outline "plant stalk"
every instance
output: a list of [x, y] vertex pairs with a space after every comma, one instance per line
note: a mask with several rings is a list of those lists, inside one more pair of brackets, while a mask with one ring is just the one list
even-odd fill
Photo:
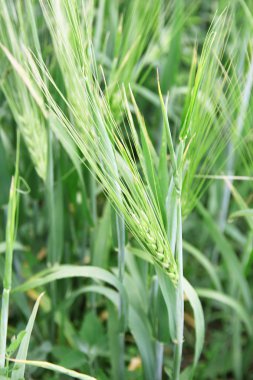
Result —
[[[125, 227], [124, 216], [117, 214], [116, 217], [117, 234], [118, 246], [118, 275], [119, 281], [123, 284], [124, 279], [125, 257]], [[120, 296], [119, 305], [119, 319], [120, 323], [119, 340], [120, 360], [119, 367], [119, 375], [122, 380], [124, 379], [124, 367], [125, 369], [124, 360], [124, 354], [125, 350], [124, 339], [124, 333], [123, 329], [125, 316], [124, 317], [123, 301]]]
[[180, 371], [182, 356], [183, 343], [184, 321], [184, 305], [183, 282], [183, 255], [182, 232], [182, 205], [181, 201], [182, 183], [182, 159], [184, 148], [184, 141], [181, 141], [179, 147], [175, 178], [174, 179], [175, 186], [176, 190], [176, 206], [177, 222], [176, 245], [176, 255], [178, 270], [178, 285], [176, 291], [176, 311], [177, 315], [176, 338], [176, 343], [174, 355], [173, 378], [175, 380], [179, 380], [180, 376]]
[[176, 338], [176, 342], [174, 358], [173, 377], [174, 380], [179, 380], [182, 355], [183, 340], [184, 320], [184, 309], [183, 286], [183, 260], [182, 237], [182, 226], [181, 203], [181, 196], [177, 200], [177, 241], [176, 250], [178, 270], [179, 277], [177, 290], [176, 291], [176, 299], [177, 317]]
[[1, 327], [0, 347], [0, 368], [4, 368], [5, 366], [6, 345], [7, 337], [8, 320], [9, 306], [9, 298], [10, 290], [8, 289], [4, 289], [3, 292], [2, 299], [1, 320]]
[[0, 368], [4, 368], [5, 366], [6, 347], [7, 337], [8, 322], [9, 308], [9, 303], [10, 293], [12, 285], [12, 273], [13, 253], [13, 249], [15, 238], [16, 217], [18, 202], [18, 197], [16, 191], [18, 183], [19, 165], [20, 139], [20, 135], [18, 131], [17, 136], [17, 150], [15, 166], [15, 175], [16, 176], [12, 177], [10, 189], [7, 218], [6, 231], [6, 248], [5, 265], [3, 285], [2, 310], [1, 308], [0, 335]]

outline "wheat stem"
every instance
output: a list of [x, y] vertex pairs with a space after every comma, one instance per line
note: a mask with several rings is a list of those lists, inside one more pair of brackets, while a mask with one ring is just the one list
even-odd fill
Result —
[[10, 293], [12, 285], [12, 273], [13, 251], [14, 244], [15, 238], [15, 229], [16, 215], [18, 204], [18, 198], [16, 189], [18, 184], [18, 177], [19, 159], [20, 135], [21, 134], [17, 133], [17, 147], [16, 162], [15, 169], [16, 167], [15, 175], [11, 181], [8, 209], [6, 229], [6, 247], [5, 264], [3, 284], [3, 292], [1, 313], [0, 332], [1, 330], [0, 341], [0, 368], [4, 368], [5, 364], [6, 348], [7, 333], [8, 325], [9, 305], [9, 301]]

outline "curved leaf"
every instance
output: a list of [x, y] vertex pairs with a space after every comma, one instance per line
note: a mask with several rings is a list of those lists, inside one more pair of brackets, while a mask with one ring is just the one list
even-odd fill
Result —
[[[62, 366], [50, 363], [45, 361], [25, 360], [12, 360], [17, 364], [23, 366], [28, 365], [41, 368], [47, 369], [56, 372], [61, 373], [65, 375], [70, 376], [73, 378], [83, 380], [96, 380], [95, 378], [90, 376], [79, 373], [73, 370], [68, 369]], [[21, 379], [20, 377], [17, 379]]]
[[230, 307], [236, 312], [239, 318], [243, 321], [248, 332], [252, 337], [253, 333], [252, 321], [249, 315], [245, 309], [241, 304], [225, 294], [215, 291], [208, 289], [196, 289], [198, 295], [203, 298], [211, 299], [218, 302]]
[[[121, 296], [124, 311], [123, 315], [127, 315], [127, 309], [128, 305], [126, 292], [123, 286], [119, 281], [116, 276], [109, 272], [105, 270], [98, 267], [92, 266], [59, 265], [40, 272], [18, 287], [14, 288], [14, 292], [20, 291], [24, 291], [44, 285], [60, 279], [78, 277], [91, 278], [95, 280], [100, 280], [105, 282], [109, 284], [118, 290]], [[124, 325], [128, 324], [124, 321]], [[123, 325], [122, 328], [126, 328]]]
[[189, 282], [184, 277], [183, 282], [183, 286], [184, 290], [193, 310], [194, 315], [195, 327], [196, 344], [195, 345], [194, 366], [196, 366], [202, 351], [204, 343], [205, 331], [205, 324], [203, 310], [198, 296], [195, 290]]
[[[16, 360], [20, 360], [24, 361], [26, 359], [30, 340], [32, 331], [37, 313], [39, 306], [40, 301], [43, 295], [43, 292], [38, 298], [35, 304], [27, 325], [25, 330], [25, 334], [20, 345], [16, 358]], [[11, 380], [19, 380], [23, 378], [24, 378], [25, 368], [25, 364], [23, 361], [22, 363], [14, 365], [11, 377]]]

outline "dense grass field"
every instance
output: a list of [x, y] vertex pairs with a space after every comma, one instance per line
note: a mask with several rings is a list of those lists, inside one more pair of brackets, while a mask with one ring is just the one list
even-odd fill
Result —
[[246, 0], [0, 0], [0, 308], [0, 379], [20, 380], [25, 379], [172, 380], [253, 380], [253, 36], [253, 1]]

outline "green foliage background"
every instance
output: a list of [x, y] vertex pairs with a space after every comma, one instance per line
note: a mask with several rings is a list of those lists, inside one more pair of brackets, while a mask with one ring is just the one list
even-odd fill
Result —
[[[186, 1], [148, 0], [40, 0], [0, 0], [0, 278], [3, 282], [1, 344], [4, 340], [3, 315], [8, 314], [7, 359], [0, 373], [0, 379], [20, 379], [20, 367], [9, 358], [27, 359], [25, 352], [29, 345], [28, 358], [35, 361], [23, 367], [26, 379], [63, 379], [76, 376], [71, 370], [102, 380], [177, 379], [186, 380], [253, 379], [253, 305], [252, 301], [253, 273], [253, 134], [252, 125], [253, 97], [253, 0]], [[182, 355], [176, 341], [180, 336], [180, 326], [184, 328]], [[38, 313], [32, 313], [33, 305], [43, 291]], [[6, 309], [6, 289], [10, 289], [10, 304]], [[44, 362], [60, 365], [60, 369]]]

